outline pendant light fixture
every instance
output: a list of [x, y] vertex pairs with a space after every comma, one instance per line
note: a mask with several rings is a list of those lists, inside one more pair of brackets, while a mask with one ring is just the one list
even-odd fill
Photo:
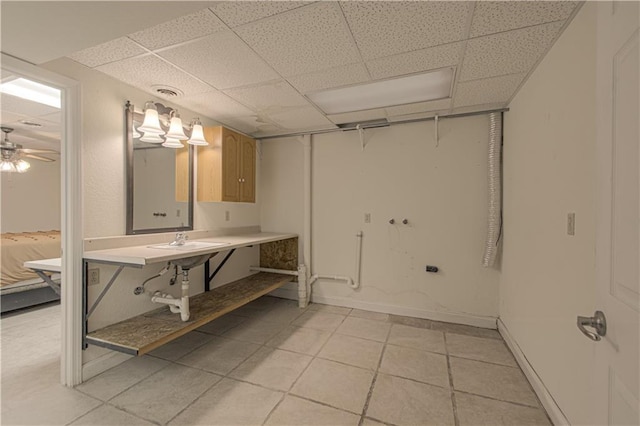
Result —
[[[146, 101], [144, 109], [144, 115], [143, 124], [136, 129], [134, 127], [132, 135], [134, 139], [138, 139], [143, 142], [161, 144], [165, 147], [174, 148], [180, 148], [184, 147], [181, 141], [186, 141], [191, 145], [204, 146], [209, 145], [205, 138], [202, 124], [199, 118], [192, 119], [189, 127], [190, 137], [185, 132], [180, 115], [177, 110], [152, 101]], [[169, 129], [165, 132], [168, 124]]]
[[144, 120], [142, 125], [138, 127], [138, 131], [143, 132], [146, 134], [153, 134], [160, 135], [165, 133], [160, 124], [157, 107], [152, 101], [145, 102], [144, 113]]
[[197, 118], [192, 121], [191, 126], [191, 138], [187, 142], [192, 145], [199, 146], [207, 146], [208, 144], [204, 136], [202, 124], [199, 118]]
[[169, 148], [173, 148], [177, 149], [185, 147], [179, 139], [177, 139], [167, 137], [165, 141], [162, 145], [163, 146]]

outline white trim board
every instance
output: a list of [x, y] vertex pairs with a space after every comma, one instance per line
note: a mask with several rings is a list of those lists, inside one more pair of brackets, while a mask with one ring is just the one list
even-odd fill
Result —
[[[418, 309], [394, 305], [375, 303], [340, 297], [335, 297], [317, 296], [312, 293], [311, 300], [312, 302], [337, 306], [360, 309], [369, 311], [399, 315], [432, 320], [472, 326], [491, 329], [497, 329], [496, 321], [498, 319], [494, 317], [477, 316], [461, 313], [441, 312]], [[268, 294], [274, 296], [298, 301], [297, 283], [288, 283], [283, 287]], [[286, 288], [291, 285], [296, 286], [293, 288]]]
[[526, 356], [520, 348], [515, 339], [510, 333], [502, 320], [499, 317], [497, 321], [498, 331], [515, 357], [515, 359], [533, 388], [554, 425], [559, 426], [571, 425], [570, 423], [546, 387], [543, 382], [527, 359]]

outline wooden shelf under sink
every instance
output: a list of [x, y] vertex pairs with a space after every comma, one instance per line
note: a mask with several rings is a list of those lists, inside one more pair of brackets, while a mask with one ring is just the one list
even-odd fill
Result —
[[294, 278], [289, 275], [260, 272], [190, 298], [190, 319], [186, 322], [180, 321], [180, 315], [171, 313], [167, 306], [128, 319], [89, 333], [86, 337], [87, 343], [125, 353], [139, 356], [149, 352], [177, 338], [282, 286]]

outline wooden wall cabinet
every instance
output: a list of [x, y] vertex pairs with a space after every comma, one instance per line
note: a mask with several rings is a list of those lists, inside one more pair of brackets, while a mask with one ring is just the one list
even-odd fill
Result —
[[205, 139], [209, 142], [209, 146], [199, 146], [197, 160], [197, 201], [210, 202], [226, 201], [231, 202], [255, 202], [256, 152], [256, 144], [255, 140], [221, 126], [204, 128]]

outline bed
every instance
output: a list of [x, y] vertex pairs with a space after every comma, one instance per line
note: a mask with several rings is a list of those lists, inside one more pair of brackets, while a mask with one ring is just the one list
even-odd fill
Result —
[[[0, 247], [0, 296], [2, 296], [2, 312], [5, 312], [55, 300], [59, 298], [45, 282], [33, 271], [23, 266], [24, 262], [28, 261], [61, 257], [61, 242], [60, 231], [52, 231], [43, 231], [1, 234]], [[51, 277], [54, 281], [59, 279], [59, 274]]]

